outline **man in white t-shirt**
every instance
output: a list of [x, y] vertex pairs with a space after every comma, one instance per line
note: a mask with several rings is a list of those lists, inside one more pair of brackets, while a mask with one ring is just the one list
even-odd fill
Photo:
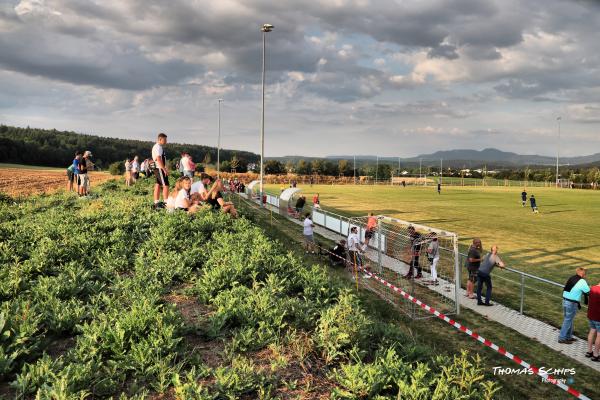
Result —
[[306, 213], [305, 219], [303, 223], [303, 228], [304, 242], [306, 253], [310, 251], [315, 255], [314, 246], [314, 240], [313, 233], [314, 225], [311, 219], [311, 215]]
[[[349, 265], [360, 267], [364, 266], [361, 253], [366, 249], [366, 245], [360, 241], [360, 238], [358, 234], [358, 228], [355, 226], [350, 229], [350, 233], [347, 239], [347, 245], [349, 252]], [[370, 275], [365, 274], [363, 278], [370, 278]]]
[[[155, 164], [155, 170], [154, 172], [156, 180], [154, 188], [154, 208], [164, 208], [166, 199], [167, 199], [169, 195], [168, 191], [169, 189], [168, 172], [166, 164], [166, 156], [163, 147], [167, 142], [167, 135], [163, 133], [158, 134], [157, 142], [152, 149], [152, 158]], [[163, 202], [160, 202], [160, 196], [162, 190]]]
[[190, 192], [192, 195], [197, 194], [199, 198], [195, 199], [203, 202], [207, 200], [208, 198], [218, 186], [218, 179], [209, 191], [205, 188], [212, 183], [213, 178], [208, 174], [203, 172], [200, 176], [200, 180], [192, 184]]

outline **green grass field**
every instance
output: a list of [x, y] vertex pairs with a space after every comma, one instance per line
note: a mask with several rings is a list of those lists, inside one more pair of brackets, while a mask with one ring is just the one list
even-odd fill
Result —
[[[481, 238], [485, 249], [496, 243], [505, 261], [511, 267], [561, 282], [571, 275], [575, 267], [582, 266], [590, 268], [589, 275], [590, 279], [600, 280], [600, 256], [598, 249], [600, 230], [600, 192], [592, 191], [546, 188], [535, 188], [527, 192], [536, 196], [540, 214], [533, 214], [529, 205], [525, 208], [520, 205], [521, 188], [489, 187], [444, 187], [440, 196], [433, 187], [400, 187], [348, 185], [344, 186], [315, 185], [302, 188], [310, 204], [313, 193], [320, 193], [321, 205], [324, 209], [350, 216], [360, 216], [372, 212], [395, 217], [412, 222], [450, 230], [458, 234], [462, 249], [466, 248], [475, 236]], [[279, 190], [279, 185], [267, 185], [267, 189], [274, 193]]]

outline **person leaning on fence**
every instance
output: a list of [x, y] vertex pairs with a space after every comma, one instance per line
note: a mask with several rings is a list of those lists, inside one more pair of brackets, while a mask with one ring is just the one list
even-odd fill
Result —
[[469, 249], [465, 265], [467, 269], [468, 273], [468, 279], [466, 287], [466, 296], [471, 299], [475, 299], [474, 290], [474, 285], [477, 279], [477, 273], [480, 265], [481, 259], [482, 241], [478, 238], [474, 238], [472, 244]]
[[315, 226], [312, 221], [310, 213], [306, 213], [303, 225], [303, 231], [305, 250], [308, 255], [309, 249], [314, 255], [315, 253], [313, 231]]
[[590, 329], [588, 336], [588, 351], [585, 355], [586, 357], [591, 358], [591, 361], [600, 362], [600, 283], [590, 288], [587, 317], [589, 321]]
[[584, 295], [584, 300], [586, 302], [590, 289], [585, 279], [586, 272], [585, 268], [578, 267], [575, 274], [568, 279], [563, 290], [563, 310], [564, 320], [560, 332], [558, 342], [564, 344], [569, 344], [577, 340], [573, 336], [573, 325], [575, 316], [577, 312], [581, 307], [581, 296]]
[[372, 212], [370, 212], [367, 220], [367, 224], [365, 234], [365, 244], [368, 245], [375, 232], [377, 228], [377, 217], [374, 216]]
[[[493, 245], [490, 252], [482, 260], [477, 273], [477, 305], [491, 306], [494, 304], [490, 303], [492, 289], [491, 272], [496, 265], [504, 270], [505, 265], [498, 255], [498, 246]], [[483, 284], [486, 283], [486, 293], [485, 304], [481, 299]]]
[[410, 242], [410, 255], [409, 268], [408, 273], [403, 278], [409, 279], [413, 279], [413, 273], [414, 269], [416, 269], [417, 273], [414, 277], [416, 279], [422, 278], [422, 269], [419, 264], [419, 258], [421, 250], [422, 242], [422, 238], [421, 234], [417, 232], [415, 228], [412, 225], [407, 228]]
[[330, 250], [329, 259], [330, 257], [330, 262], [332, 266], [340, 265], [344, 265], [346, 261], [346, 240], [342, 239]]
[[[366, 245], [363, 243], [361, 243], [358, 233], [358, 227], [355, 226], [350, 229], [350, 233], [347, 240], [348, 253], [349, 257], [349, 265], [352, 266], [363, 267], [364, 265], [362, 257], [362, 253], [366, 250]], [[370, 275], [366, 274], [365, 273], [364, 278], [370, 278]]]
[[430, 242], [427, 248], [427, 258], [430, 263], [431, 275], [431, 281], [427, 284], [435, 285], [439, 285], [437, 277], [437, 265], [439, 261], [440, 256], [439, 251], [439, 242], [436, 233], [432, 232], [429, 236], [430, 238]]

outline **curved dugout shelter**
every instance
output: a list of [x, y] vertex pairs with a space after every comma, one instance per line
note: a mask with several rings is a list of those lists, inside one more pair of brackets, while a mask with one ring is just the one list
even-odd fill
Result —
[[[258, 196], [259, 183], [261, 182], [258, 180], [252, 180], [246, 187], [246, 194], [248, 197], [249, 198], [253, 198], [255, 193], [254, 193], [255, 191]], [[256, 190], [255, 188], [256, 186]]]
[[294, 198], [297, 193], [302, 190], [299, 188], [287, 188], [280, 194], [279, 199], [279, 208], [282, 213], [287, 213], [288, 207], [295, 208], [295, 203]]

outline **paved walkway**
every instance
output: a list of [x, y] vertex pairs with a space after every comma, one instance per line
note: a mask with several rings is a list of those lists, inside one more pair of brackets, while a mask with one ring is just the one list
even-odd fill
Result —
[[[486, 306], [478, 306], [476, 300], [468, 299], [465, 290], [461, 288], [460, 298], [460, 307], [469, 309], [489, 319], [499, 323], [545, 345], [555, 351], [559, 352], [584, 365], [600, 372], [600, 363], [594, 362], [584, 356], [587, 351], [587, 337], [583, 339], [577, 338], [576, 342], [568, 345], [558, 343], [558, 329], [546, 323], [525, 315], [522, 315], [517, 311], [497, 303], [490, 307]], [[384, 266], [401, 274], [406, 274], [409, 268], [405, 263], [382, 254], [382, 261]], [[438, 279], [440, 282], [440, 286], [426, 286], [426, 287], [454, 300], [455, 284]], [[342, 236], [321, 226], [316, 226], [314, 232], [321, 236], [336, 242], [340, 240]], [[377, 262], [377, 252], [373, 249], [369, 249], [365, 255], [372, 261]], [[279, 214], [279, 209], [273, 206], [267, 205], [268, 209]], [[301, 226], [303, 222], [296, 219], [287, 218], [291, 221]], [[552, 368], [569, 368], [569, 366], [556, 366]], [[423, 275], [428, 279], [428, 274], [423, 270]], [[551, 366], [545, 365], [548, 369]]]

